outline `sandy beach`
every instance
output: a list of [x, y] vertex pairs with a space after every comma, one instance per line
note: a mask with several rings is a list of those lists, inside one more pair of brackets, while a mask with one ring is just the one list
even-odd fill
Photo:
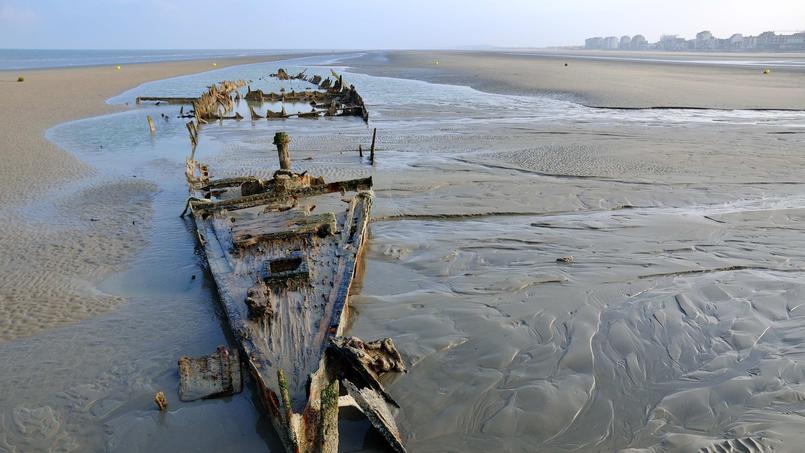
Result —
[[[800, 220], [805, 216], [803, 113], [598, 109], [571, 102], [603, 97], [621, 108], [695, 96], [703, 107], [761, 101], [743, 93], [758, 74], [742, 68], [715, 68], [727, 88], [719, 89], [709, 75], [667, 80], [673, 64], [570, 62], [596, 76], [621, 82], [608, 90], [587, 76], [528, 79], [536, 68], [548, 70], [558, 63], [551, 58], [446, 52], [369, 52], [341, 63], [370, 108], [370, 123], [355, 119], [233, 121], [203, 125], [198, 151], [219, 178], [247, 173], [267, 179], [277, 167], [272, 140], [277, 129], [290, 133], [293, 169], [335, 180], [373, 176], [375, 199], [363, 274], [350, 301], [351, 335], [366, 338], [392, 337], [410, 370], [383, 383], [402, 406], [395, 416], [410, 452], [477, 451], [716, 451], [798, 451], [805, 368], [801, 365], [805, 248]], [[0, 359], [18, 366], [0, 372], [0, 447], [11, 450], [202, 451], [281, 449], [249, 389], [233, 397], [184, 404], [175, 400], [177, 356], [205, 354], [228, 341], [213, 283], [195, 249], [194, 232], [177, 217], [187, 197], [182, 175], [188, 143], [182, 120], [158, 123], [160, 133], [150, 138], [143, 120], [146, 112], [176, 114], [178, 106], [142, 106], [135, 111], [58, 128], [57, 138], [82, 155], [111, 164], [122, 176], [101, 175], [40, 137], [49, 122], [15, 140], [43, 141], [51, 151], [32, 150], [15, 158], [24, 164], [31, 155], [58, 164], [41, 169], [32, 158], [25, 178], [3, 168], [19, 185], [39, 174], [52, 175], [56, 183], [31, 186], [25, 199], [5, 201], [2, 226], [13, 233], [1, 245], [14, 252], [0, 263], [10, 282], [1, 287], [9, 340], [0, 345]], [[793, 70], [768, 92], [767, 108], [795, 108], [800, 74]], [[341, 443], [347, 451], [376, 451], [378, 434], [349, 419]], [[111, 86], [79, 115], [57, 112], [66, 119], [126, 108], [104, 105], [102, 100], [153, 76]], [[625, 83], [637, 74], [668, 86], [659, 93], [644, 92]], [[377, 161], [372, 165], [355, 150], [367, 147], [374, 127], [378, 128]], [[164, 389], [172, 404], [166, 415], [154, 410], [153, 394]], [[276, 68], [241, 68], [226, 76], [255, 78]], [[164, 80], [144, 92], [153, 95], [176, 85]], [[100, 277], [116, 297], [107, 296], [93, 285]], [[206, 78], [184, 82], [198, 92]], [[42, 94], [33, 88], [21, 105]], [[329, 75], [329, 62], [317, 69]]]
[[[712, 58], [708, 54], [577, 52], [564, 52], [568, 57], [522, 52], [460, 52], [454, 51], [410, 52], [397, 51], [384, 53], [381, 59], [374, 53], [353, 63], [373, 74], [413, 78], [432, 82], [465, 85], [481, 90], [495, 93], [548, 95], [573, 100], [590, 106], [624, 108], [682, 107], [736, 109], [805, 109], [805, 70], [794, 68], [774, 69], [770, 75], [764, 75], [761, 67], [730, 67], [680, 63], [674, 64], [653, 62], [650, 58], [680, 58], [706, 60]], [[629, 57], [635, 61], [594, 60], [587, 57]], [[757, 55], [742, 55], [734, 58], [757, 59]], [[783, 58], [801, 58], [801, 54], [791, 54]], [[724, 59], [725, 55], [716, 55], [716, 59]]]
[[[290, 57], [282, 55], [215, 60], [216, 66], [210, 60], [124, 65], [117, 71], [114, 66], [0, 72], [0, 83], [3, 87], [2, 110], [0, 114], [0, 134], [3, 138], [3, 163], [0, 167], [0, 234], [0, 265], [4, 276], [0, 285], [0, 342], [80, 320], [105, 311], [122, 300], [94, 289], [96, 281], [120, 267], [143, 246], [144, 232], [149, 226], [150, 196], [155, 189], [153, 184], [132, 178], [111, 180], [98, 177], [92, 168], [47, 140], [44, 135], [47, 129], [62, 122], [124, 110], [126, 106], [106, 104], [106, 99], [144, 82], [235, 65]], [[17, 82], [17, 76], [24, 76], [25, 82]]]

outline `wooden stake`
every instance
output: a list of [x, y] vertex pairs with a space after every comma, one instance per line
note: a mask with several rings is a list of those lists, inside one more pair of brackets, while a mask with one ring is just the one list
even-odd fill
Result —
[[320, 414], [318, 438], [319, 442], [318, 448], [320, 452], [334, 452], [338, 450], [339, 437], [338, 432], [338, 410], [339, 388], [338, 382], [335, 378], [328, 386], [321, 391], [320, 396]]
[[370, 152], [370, 161], [373, 165], [374, 164], [375, 156], [375, 152], [376, 134], [377, 130], [378, 129], [374, 128], [373, 133]]
[[359, 156], [362, 157], [363, 157], [362, 147], [359, 143]]
[[290, 141], [290, 138], [287, 133], [283, 132], [276, 132], [273, 143], [277, 146], [280, 168], [284, 170], [291, 170], [291, 162], [288, 149], [288, 145]]
[[277, 370], [277, 375], [280, 392], [281, 403], [283, 407], [283, 420], [287, 430], [286, 436], [292, 444], [296, 444], [297, 440], [292, 425], [292, 410], [287, 379], [282, 368]]
[[151, 135], [156, 133], [156, 128], [153, 120], [151, 116], [149, 114], [147, 117], [147, 120]]

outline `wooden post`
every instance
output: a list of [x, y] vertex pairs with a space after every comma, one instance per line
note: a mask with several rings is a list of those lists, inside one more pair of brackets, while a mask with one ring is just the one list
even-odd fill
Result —
[[292, 413], [291, 402], [289, 394], [288, 382], [283, 370], [281, 368], [277, 370], [277, 375], [280, 392], [281, 403], [283, 407], [283, 421], [287, 430], [286, 435], [288, 439], [292, 444], [296, 445], [297, 441], [292, 425]]
[[288, 149], [288, 145], [290, 141], [290, 138], [287, 133], [283, 132], [276, 132], [273, 143], [277, 146], [280, 168], [284, 170], [291, 170], [291, 162]]
[[193, 148], [194, 150], [197, 145], [197, 131], [193, 122], [191, 121], [185, 124], [188, 130], [190, 139]]
[[377, 130], [375, 127], [373, 131], [371, 146], [370, 151], [370, 161], [373, 165], [374, 164], [375, 156], [375, 152], [376, 134]]
[[147, 115], [147, 120], [151, 135], [156, 133], [156, 128], [153, 120], [151, 116], [149, 115]]
[[338, 380], [334, 379], [329, 385], [321, 391], [320, 398], [320, 414], [318, 438], [319, 442], [318, 451], [323, 452], [334, 452], [338, 451], [339, 436], [338, 431], [338, 409], [339, 389]]
[[363, 157], [362, 147], [359, 143], [359, 156], [362, 157]]

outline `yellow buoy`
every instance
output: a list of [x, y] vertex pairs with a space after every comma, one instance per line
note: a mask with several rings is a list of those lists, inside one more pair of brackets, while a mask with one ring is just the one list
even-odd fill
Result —
[[115, 69], [117, 70], [121, 70], [121, 66], [120, 65], [116, 65]]
[[764, 75], [766, 75], [770, 74], [771, 70], [770, 72], [770, 69], [764, 69], [763, 72]]
[[437, 61], [436, 59], [434, 62], [435, 65], [438, 65], [439, 63], [438, 59]]
[[214, 67], [218, 66], [217, 65], [217, 63], [213, 62], [212, 65]]

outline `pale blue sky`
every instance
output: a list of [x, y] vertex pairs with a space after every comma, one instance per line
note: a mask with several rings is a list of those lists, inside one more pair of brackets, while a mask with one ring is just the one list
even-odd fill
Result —
[[582, 44], [585, 37], [600, 35], [644, 34], [653, 42], [662, 32], [690, 37], [705, 28], [724, 38], [735, 31], [753, 35], [766, 30], [797, 31], [805, 29], [805, 0], [606, 0], [592, 1], [570, 0], [336, 0], [332, 1], [210, 0], [0, 0], [0, 48], [91, 48], [114, 49], [171, 48], [252, 48], [273, 49], [296, 48], [444, 48], [482, 45], [520, 47], [538, 47]]

